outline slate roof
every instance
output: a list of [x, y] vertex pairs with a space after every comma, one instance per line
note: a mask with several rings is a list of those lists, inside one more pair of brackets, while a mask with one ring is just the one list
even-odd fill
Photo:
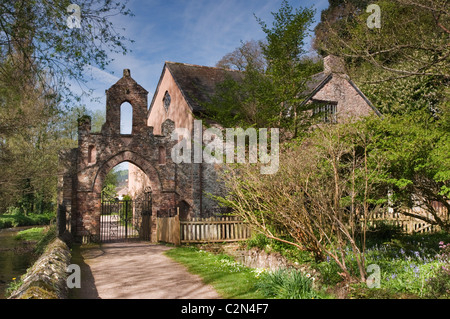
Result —
[[202, 112], [202, 104], [206, 102], [210, 102], [210, 98], [216, 93], [216, 86], [229, 77], [236, 81], [241, 80], [243, 76], [242, 72], [214, 67], [209, 67], [182, 63], [166, 62], [165, 65], [171, 74], [182, 93], [189, 106], [194, 113]]
[[[210, 97], [214, 95], [216, 91], [216, 86], [221, 83], [226, 79], [230, 77], [236, 81], [241, 81], [244, 75], [241, 71], [230, 70], [219, 68], [166, 61], [160, 80], [161, 81], [167, 69], [171, 74], [173, 78], [193, 113], [200, 113], [204, 110], [202, 104], [207, 103], [211, 101]], [[303, 95], [307, 97], [302, 104], [306, 103], [327, 83], [332, 79], [333, 73], [320, 72], [312, 76], [310, 80], [306, 83], [306, 89]], [[347, 79], [354, 88], [363, 98], [370, 107], [380, 116], [380, 113], [348, 77]], [[153, 99], [157, 96], [155, 92]], [[151, 104], [152, 107], [154, 101]]]

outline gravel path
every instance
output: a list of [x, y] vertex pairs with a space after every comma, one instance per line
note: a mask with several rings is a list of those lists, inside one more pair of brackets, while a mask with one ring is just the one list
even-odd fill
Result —
[[113, 243], [90, 247], [81, 247], [77, 250], [74, 250], [72, 262], [81, 266], [81, 289], [71, 289], [71, 299], [94, 299], [98, 298], [105, 299], [216, 299], [220, 298], [217, 292], [210, 286], [205, 285], [199, 277], [188, 272], [186, 268], [163, 254], [169, 247], [142, 242], [126, 242], [122, 243]]

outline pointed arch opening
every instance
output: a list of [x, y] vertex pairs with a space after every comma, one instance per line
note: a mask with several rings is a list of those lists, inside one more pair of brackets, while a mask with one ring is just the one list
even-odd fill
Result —
[[151, 240], [151, 230], [152, 200], [151, 187], [146, 187], [146, 193], [130, 189], [130, 182], [134, 173], [145, 178], [149, 181], [148, 176], [138, 166], [126, 161], [115, 165], [113, 168], [106, 167], [104, 172], [108, 171], [103, 180], [101, 201], [100, 230], [100, 242], [105, 242], [129, 240]]
[[127, 135], [132, 134], [133, 120], [133, 109], [132, 105], [128, 102], [124, 102], [120, 107], [120, 134], [123, 135]]

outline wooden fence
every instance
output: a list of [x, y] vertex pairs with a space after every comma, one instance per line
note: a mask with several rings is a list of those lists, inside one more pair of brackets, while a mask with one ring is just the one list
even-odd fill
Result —
[[173, 217], [157, 217], [157, 237], [159, 241], [180, 245], [182, 243], [224, 242], [231, 242], [244, 240], [250, 238], [251, 234], [250, 229], [245, 222], [235, 216], [216, 217], [204, 218], [196, 218], [186, 221], [180, 221], [178, 216]]
[[180, 221], [181, 239], [181, 243], [217, 242], [231, 242], [244, 240], [250, 238], [251, 234], [250, 229], [246, 223], [236, 216], [226, 216], [224, 217], [197, 218], [187, 221]]
[[[399, 212], [378, 212], [373, 215], [370, 222], [379, 221], [385, 221], [393, 224], [398, 226], [406, 233], [412, 234], [413, 233], [425, 233], [438, 231], [441, 228], [438, 226], [429, 224], [422, 220], [413, 217], [407, 216]], [[433, 219], [432, 215], [423, 211], [412, 211], [416, 214], [422, 214], [428, 218]], [[445, 220], [446, 216], [443, 206], [442, 209], [438, 208], [438, 215]]]
[[175, 244], [176, 245], [180, 245], [180, 223], [179, 216], [177, 215], [173, 217], [157, 217], [157, 241]]

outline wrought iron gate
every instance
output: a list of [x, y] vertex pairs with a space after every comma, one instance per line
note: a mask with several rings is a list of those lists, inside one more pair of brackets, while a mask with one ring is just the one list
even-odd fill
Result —
[[100, 242], [107, 242], [133, 240], [150, 240], [150, 229], [152, 206], [151, 193], [147, 193], [142, 196], [134, 200], [122, 200], [106, 198], [102, 198], [100, 225]]

